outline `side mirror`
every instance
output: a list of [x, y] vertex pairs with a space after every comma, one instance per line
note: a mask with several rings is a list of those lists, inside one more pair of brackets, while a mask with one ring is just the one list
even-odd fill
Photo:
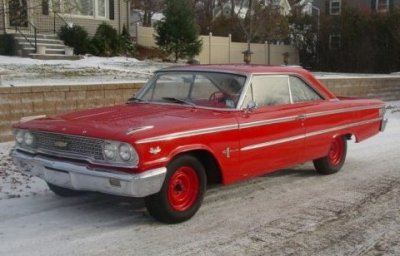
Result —
[[253, 101], [251, 101], [247, 104], [246, 108], [246, 112], [251, 112], [255, 109], [257, 108], [257, 103]]

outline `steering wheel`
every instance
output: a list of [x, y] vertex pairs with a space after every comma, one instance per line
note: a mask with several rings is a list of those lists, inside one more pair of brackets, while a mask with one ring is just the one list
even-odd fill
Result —
[[216, 91], [212, 93], [209, 97], [209, 101], [223, 102], [226, 95], [222, 92], [220, 91]]

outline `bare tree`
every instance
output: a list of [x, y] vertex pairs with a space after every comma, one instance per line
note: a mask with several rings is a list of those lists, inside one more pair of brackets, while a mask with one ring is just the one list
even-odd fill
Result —
[[131, 2], [134, 8], [139, 9], [144, 11], [143, 20], [143, 26], [151, 26], [152, 24], [152, 18], [155, 13], [160, 12], [163, 10], [164, 6], [164, 0], [131, 0]]
[[[246, 36], [247, 42], [249, 43], [253, 41], [260, 42], [269, 41], [273, 42], [282, 41], [288, 38], [289, 28], [288, 17], [281, 15], [279, 8], [272, 5], [265, 5], [258, 0], [242, 0], [235, 15], [240, 16], [245, 11], [245, 18], [239, 18], [240, 22], [240, 26], [243, 32]], [[244, 2], [246, 2], [248, 6], [244, 6]]]

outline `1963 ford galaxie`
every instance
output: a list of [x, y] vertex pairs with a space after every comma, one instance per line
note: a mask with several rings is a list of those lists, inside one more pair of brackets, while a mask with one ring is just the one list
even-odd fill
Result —
[[229, 184], [307, 161], [313, 161], [317, 172], [329, 175], [340, 170], [345, 162], [347, 140], [353, 136], [358, 143], [384, 130], [386, 124], [384, 104], [381, 100], [337, 98], [308, 72], [300, 68], [239, 65], [198, 65], [176, 67], [159, 70], [141, 90], [125, 104], [87, 110], [21, 122], [14, 126], [16, 145], [12, 153], [13, 158], [22, 172], [42, 178], [53, 192], [61, 196], [74, 196], [86, 191], [94, 191], [122, 196], [143, 197], [149, 213], [158, 220], [169, 223], [182, 222], [192, 217], [200, 207], [207, 185], [213, 183]]

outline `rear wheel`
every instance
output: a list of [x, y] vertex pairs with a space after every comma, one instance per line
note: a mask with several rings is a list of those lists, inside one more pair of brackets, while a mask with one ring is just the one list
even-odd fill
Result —
[[320, 174], [332, 174], [338, 172], [342, 167], [345, 161], [347, 150], [347, 144], [346, 137], [342, 136], [341, 137], [337, 137], [333, 139], [332, 143], [327, 156], [314, 160], [313, 162], [316, 169]]
[[206, 187], [206, 177], [203, 165], [194, 157], [190, 155], [182, 155], [173, 160], [167, 167], [167, 174], [163, 185], [160, 191], [156, 194], [145, 197], [145, 204], [150, 214], [156, 219], [162, 222], [169, 223], [177, 223], [185, 221], [191, 218], [197, 211], [201, 205]]
[[57, 186], [50, 183], [47, 183], [49, 189], [57, 195], [63, 197], [72, 197], [81, 195], [85, 193], [86, 192], [80, 191], [78, 191], [70, 189]]

